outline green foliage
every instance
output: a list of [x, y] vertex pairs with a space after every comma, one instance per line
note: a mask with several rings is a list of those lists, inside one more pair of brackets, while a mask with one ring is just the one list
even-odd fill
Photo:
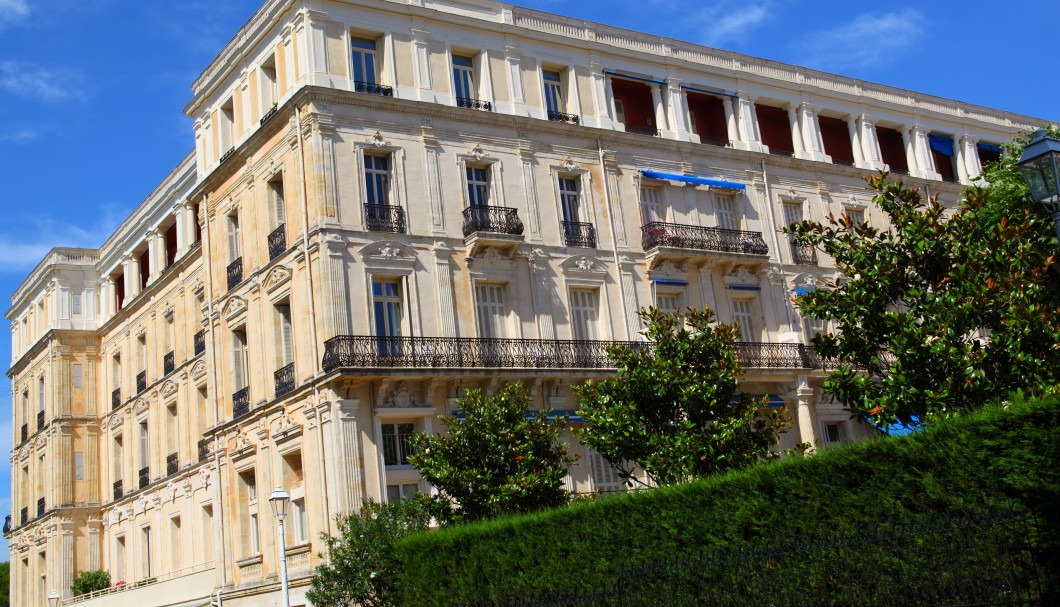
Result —
[[1060, 286], [1051, 254], [1058, 250], [1049, 224], [1027, 206], [1027, 195], [1010, 160], [986, 171], [998, 182], [988, 188], [968, 188], [956, 213], [948, 219], [937, 199], [924, 200], [919, 192], [879, 176], [868, 179], [876, 193], [874, 204], [888, 217], [890, 229], [851, 225], [850, 218], [830, 216], [826, 224], [804, 221], [788, 228], [798, 243], [814, 245], [832, 257], [844, 278], [829, 286], [795, 298], [803, 315], [832, 321], [836, 333], [816, 336], [814, 344], [822, 355], [838, 359], [840, 366], [830, 373], [822, 386], [853, 411], [884, 425], [916, 419], [926, 423], [996, 402], [1020, 387], [1032, 394], [1045, 394], [1060, 381]]
[[397, 574], [401, 566], [401, 560], [394, 552], [394, 543], [409, 534], [428, 529], [430, 517], [416, 500], [403, 500], [391, 503], [378, 503], [368, 500], [358, 512], [338, 519], [339, 536], [323, 536], [327, 551], [328, 563], [317, 567], [306, 595], [311, 603], [319, 607], [345, 607], [356, 604], [365, 607], [393, 607], [398, 604], [395, 600]]
[[[401, 574], [401, 603], [408, 607], [444, 607], [515, 596], [530, 597], [548, 591], [595, 589], [616, 581], [627, 585], [636, 583], [615, 577], [626, 566], [676, 554], [692, 555], [703, 549], [723, 549], [808, 535], [861, 534], [887, 521], [960, 516], [966, 510], [1005, 507], [1011, 503], [1040, 517], [1041, 536], [1027, 538], [1040, 548], [1037, 554], [1044, 571], [1060, 572], [1060, 533], [1060, 432], [1060, 398], [1045, 402], [1014, 402], [1006, 409], [988, 407], [979, 412], [944, 421], [909, 436], [884, 438], [826, 450], [812, 457], [773, 461], [691, 483], [576, 504], [565, 508], [444, 529], [432, 534], [415, 534], [398, 543], [395, 549], [405, 564]], [[827, 564], [806, 568], [805, 574], [764, 581], [773, 584], [793, 584], [806, 590], [807, 605], [822, 596], [811, 591], [838, 569]], [[924, 563], [942, 576], [950, 575], [946, 561]], [[888, 585], [866, 570], [853, 580]]]
[[735, 326], [714, 323], [713, 311], [689, 309], [687, 315], [665, 313], [655, 308], [641, 311], [647, 339], [654, 344], [652, 348], [610, 346], [608, 353], [617, 366], [617, 376], [595, 383], [589, 381], [575, 389], [581, 404], [580, 414], [587, 425], [577, 433], [582, 442], [615, 464], [625, 478], [632, 479], [633, 465], [642, 468], [656, 485], [671, 485], [742, 467], [765, 457], [789, 423], [781, 410], [762, 411], [762, 400], [736, 394], [740, 369], [734, 346], [739, 332]]
[[110, 573], [104, 570], [95, 570], [93, 571], [82, 571], [75, 578], [71, 587], [72, 592], [76, 596], [110, 588]]
[[0, 607], [8, 607], [10, 602], [10, 562], [0, 562]]
[[419, 434], [412, 438], [413, 455], [408, 458], [425, 480], [438, 489], [438, 495], [423, 498], [429, 511], [443, 525], [484, 519], [506, 514], [530, 512], [566, 504], [570, 496], [563, 486], [563, 479], [573, 458], [568, 456], [566, 445], [558, 440], [566, 422], [561, 416], [549, 421], [549, 410], [530, 415], [531, 400], [520, 384], [513, 384], [491, 398], [476, 390], [468, 391], [458, 405], [465, 418], [443, 418], [449, 434], [434, 436]]

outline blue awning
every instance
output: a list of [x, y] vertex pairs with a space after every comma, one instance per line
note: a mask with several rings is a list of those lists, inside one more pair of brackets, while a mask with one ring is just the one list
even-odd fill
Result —
[[739, 99], [739, 96], [734, 94], [711, 90], [698, 88], [686, 85], [682, 85], [681, 88], [686, 90], [713, 95], [720, 96], [735, 98]]
[[[782, 407], [786, 406], [786, 403], [780, 395], [776, 394], [750, 394], [751, 397], [760, 398], [765, 397], [767, 406], [770, 407]], [[739, 394], [734, 394], [730, 401], [730, 402], [734, 404], [738, 402], [741, 395]]]
[[806, 287], [798, 287], [793, 290], [796, 295], [804, 295], [815, 291], [815, 289]]
[[678, 286], [687, 286], [688, 283], [686, 281], [670, 280], [660, 279], [656, 279], [651, 281], [655, 284], [661, 285]]
[[629, 75], [618, 72], [608, 70], [604, 70], [604, 74], [632, 80], [662, 85], [666, 85], [669, 83], [666, 82], [638, 76]]
[[697, 185], [703, 185], [736, 190], [743, 190], [747, 187], [744, 184], [695, 176], [678, 174], [674, 174], [650, 170], [640, 170], [641, 174], [649, 178], [689, 183]]
[[1000, 146], [992, 144], [979, 142], [977, 146], [979, 150], [1001, 154], [1002, 150]]
[[929, 134], [928, 137], [931, 149], [947, 156], [954, 156], [954, 144], [952, 138], [934, 134]]

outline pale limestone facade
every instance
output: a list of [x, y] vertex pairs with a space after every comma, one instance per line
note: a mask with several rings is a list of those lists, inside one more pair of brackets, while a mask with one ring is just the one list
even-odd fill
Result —
[[[828, 258], [791, 248], [779, 228], [793, 219], [847, 213], [879, 224], [861, 177], [881, 167], [909, 174], [906, 181], [953, 204], [996, 145], [1040, 120], [490, 1], [268, 0], [197, 80], [186, 113], [195, 119], [195, 149], [98, 250], [55, 249], [12, 297], [14, 438], [11, 567], [13, 605], [42, 605], [53, 588], [68, 600], [75, 573], [104, 567], [129, 589], [89, 599], [93, 605], [249, 605], [274, 604], [278, 592], [276, 527], [266, 498], [280, 484], [293, 496], [287, 538], [293, 605], [301, 605], [323, 532], [335, 532], [334, 517], [368, 498], [389, 499], [425, 485], [404, 461], [402, 434], [437, 430], [465, 388], [495, 389], [521, 379], [541, 408], [576, 410], [570, 385], [608, 373], [600, 342], [638, 339], [640, 306], [710, 306], [744, 329], [745, 390], [789, 407], [795, 422], [780, 447], [811, 440], [824, 447], [873, 432], [821, 397], [819, 360], [803, 345], [819, 326], [799, 317], [789, 298], [833, 277]], [[569, 488], [583, 492], [614, 488], [614, 477], [600, 459], [576, 444]]]

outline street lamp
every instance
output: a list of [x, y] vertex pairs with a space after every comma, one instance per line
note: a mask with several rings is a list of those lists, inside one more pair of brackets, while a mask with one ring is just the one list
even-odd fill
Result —
[[1018, 165], [1023, 177], [1029, 188], [1033, 198], [1051, 214], [1055, 224], [1058, 238], [1060, 240], [1060, 139], [1049, 137], [1046, 130], [1040, 129], [1032, 133], [1032, 138], [1025, 148]]
[[58, 607], [60, 601], [60, 597], [57, 591], [53, 589], [49, 595], [48, 598], [49, 607]]
[[287, 509], [290, 498], [289, 494], [279, 485], [271, 495], [269, 499], [270, 506], [274, 515], [278, 522], [279, 536], [280, 564], [280, 571], [282, 602], [282, 607], [289, 607], [290, 604], [289, 597], [284, 526]]

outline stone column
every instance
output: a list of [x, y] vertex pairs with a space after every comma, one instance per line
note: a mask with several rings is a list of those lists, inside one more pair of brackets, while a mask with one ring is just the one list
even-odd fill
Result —
[[901, 132], [904, 146], [907, 158], [907, 163], [910, 174], [920, 175], [921, 166], [918, 160], [918, 156], [915, 151], [913, 134], [911, 129], [907, 127], [902, 127]]
[[636, 270], [636, 263], [628, 256], [622, 255], [619, 261], [618, 268], [626, 325], [625, 340], [635, 340], [641, 329], [639, 311], [640, 307], [637, 295], [634, 277]]
[[345, 275], [345, 261], [346, 241], [340, 235], [330, 234], [324, 240], [321, 257], [322, 267], [322, 283], [314, 288], [320, 297], [322, 317], [321, 328], [326, 339], [339, 335], [348, 335], [350, 330], [348, 316], [346, 312], [347, 293]]
[[49, 584], [48, 594], [57, 585], [61, 598], [66, 599], [73, 597], [71, 587], [74, 580], [75, 558], [74, 523], [72, 519], [62, 518], [59, 526], [61, 553], [60, 558], [56, 559], [59, 563], [58, 579], [62, 580], [60, 584]]
[[796, 157], [802, 157], [805, 151], [804, 142], [800, 128], [799, 123], [797, 106], [794, 104], [790, 104], [787, 109], [792, 142], [793, 147], [793, 151]]
[[528, 262], [528, 268], [531, 287], [531, 294], [533, 311], [540, 339], [551, 340], [556, 338], [554, 320], [554, 311], [552, 307], [552, 284], [548, 264], [549, 255], [540, 249], [530, 249], [525, 252]]
[[100, 295], [99, 312], [101, 322], [110, 318], [113, 314], [114, 300], [115, 296], [114, 291], [114, 279], [108, 275], [100, 281]]
[[875, 125], [871, 118], [867, 114], [863, 114], [858, 117], [857, 122], [863, 152], [866, 164], [865, 168], [875, 170], [879, 170], [884, 168]]
[[614, 119], [614, 109], [611, 92], [610, 77], [605, 74], [603, 66], [594, 61], [589, 64], [592, 96], [595, 113], [595, 127], [613, 129]]
[[440, 322], [440, 337], [453, 337], [457, 335], [456, 327], [452, 272], [450, 265], [451, 251], [444, 242], [437, 242], [432, 252], [435, 258], [435, 283], [437, 291], [438, 307], [438, 315]]
[[176, 230], [177, 250], [175, 260], [181, 259], [187, 252], [190, 248], [190, 240], [189, 236], [193, 233], [189, 230], [188, 221], [187, 201], [178, 204], [173, 207], [173, 212], [176, 222]]
[[799, 105], [799, 112], [800, 124], [805, 151], [814, 160], [830, 162], [830, 158], [826, 155], [815, 108], [810, 103], [803, 103]]
[[660, 135], [664, 131], [669, 130], [666, 119], [666, 109], [662, 99], [660, 84], [651, 83], [649, 86], [652, 98], [654, 111], [656, 129], [660, 131]]
[[164, 231], [160, 226], [147, 233], [147, 237], [149, 254], [149, 273], [148, 284], [153, 284], [159, 277], [166, 266], [166, 252]]
[[331, 511], [336, 512], [351, 512], [360, 505], [360, 499], [364, 498], [362, 453], [360, 438], [361, 433], [359, 415], [360, 402], [357, 398], [336, 401], [338, 420], [336, 431], [339, 444], [335, 455], [341, 455], [340, 470], [342, 480], [338, 484], [347, 490], [340, 492], [338, 508]]
[[737, 123], [733, 105], [733, 98], [727, 96], [722, 98], [722, 102], [725, 115], [727, 134], [728, 139], [734, 144], [741, 142], [741, 138]]
[[681, 88], [681, 80], [674, 78], [667, 78], [666, 95], [666, 107], [668, 124], [679, 140], [686, 141], [690, 140], [690, 126], [688, 118], [689, 112], [687, 106], [687, 99]]
[[736, 102], [736, 118], [739, 134], [739, 142], [735, 143], [735, 147], [746, 150], [763, 151], [763, 147], [760, 140], [754, 103], [754, 99], [747, 92], [738, 92], [738, 97]]
[[910, 129], [911, 138], [919, 169], [919, 176], [925, 178], [938, 180], [942, 177], [938, 172], [933, 160], [928, 141], [928, 133], [922, 126], [915, 126]]
[[139, 257], [134, 253], [130, 253], [123, 259], [125, 295], [122, 305], [126, 305], [134, 296], [140, 293], [140, 270]]
[[848, 128], [848, 132], [851, 143], [855, 165], [858, 167], [864, 167], [865, 161], [861, 141], [857, 127], [857, 122], [855, 118], [849, 117], [846, 121]]
[[814, 426], [815, 416], [814, 390], [809, 386], [807, 377], [801, 376], [797, 379], [798, 385], [795, 398], [796, 410], [796, 420], [799, 437], [799, 442], [813, 444], [817, 435]]
[[959, 166], [964, 168], [966, 178], [969, 184], [972, 178], [981, 175], [982, 169], [977, 146], [978, 142], [975, 138], [968, 135], [963, 135], [958, 139], [959, 158]]

